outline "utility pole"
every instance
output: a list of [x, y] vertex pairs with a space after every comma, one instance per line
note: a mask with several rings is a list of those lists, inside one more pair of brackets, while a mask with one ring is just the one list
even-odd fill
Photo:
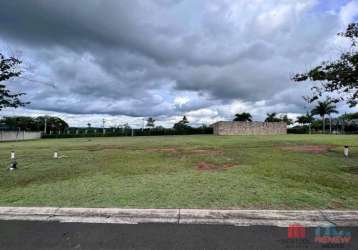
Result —
[[[311, 110], [309, 113], [308, 108], [305, 104], [304, 109], [306, 113], [307, 118], [308, 117], [311, 116], [312, 118]], [[309, 133], [311, 136], [312, 132], [312, 126], [311, 128], [312, 124], [312, 121], [310, 120], [308, 125], [309, 127]]]
[[44, 133], [46, 136], [47, 132], [47, 118], [45, 115], [44, 120]]
[[345, 125], [346, 111], [345, 113], [342, 117], [342, 129], [341, 127], [342, 131], [341, 133], [344, 134], [345, 132]]
[[106, 122], [104, 118], [102, 121], [103, 132], [103, 136], [105, 133], [105, 122]]

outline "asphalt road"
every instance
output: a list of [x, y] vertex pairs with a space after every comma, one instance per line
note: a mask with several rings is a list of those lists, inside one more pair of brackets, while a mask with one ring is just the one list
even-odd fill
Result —
[[275, 250], [282, 249], [358, 249], [358, 228], [337, 228], [337, 230], [344, 230], [352, 235], [352, 240], [349, 244], [339, 245], [326, 245], [314, 243], [315, 237], [315, 228], [305, 229], [305, 239], [288, 239], [288, 228], [261, 226], [240, 227], [217, 225], [193, 225], [159, 224], [123, 225], [113, 224], [91, 224], [69, 223], [45, 222], [17, 221], [0, 221], [0, 250], [24, 249], [29, 250], [34, 249], [38, 250], [43, 249], [145, 249], [241, 249], [249, 250], [254, 249], [271, 249]]

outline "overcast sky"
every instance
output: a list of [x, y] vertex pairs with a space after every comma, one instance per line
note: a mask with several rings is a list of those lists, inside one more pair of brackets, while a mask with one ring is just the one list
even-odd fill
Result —
[[[58, 115], [74, 126], [85, 126], [89, 122], [98, 126], [105, 117], [107, 126], [128, 122], [132, 125], [141, 126], [142, 118], [151, 116], [158, 120], [157, 125], [171, 126], [185, 113], [193, 124], [208, 123], [230, 119], [238, 112], [251, 112], [256, 120], [263, 120], [268, 112], [287, 113], [291, 116], [304, 112], [308, 107], [301, 96], [308, 94], [311, 85], [289, 81], [293, 73], [305, 71], [323, 60], [333, 60], [347, 47], [347, 42], [337, 37], [337, 33], [344, 30], [349, 23], [358, 19], [358, 0], [114, 0], [0, 0], [0, 52], [20, 57], [23, 61], [24, 77], [10, 83], [10, 88], [27, 92], [25, 99], [32, 103], [23, 109], [1, 111], [3, 115]], [[341, 112], [352, 112], [358, 109], [349, 110], [343, 103], [339, 108]]]

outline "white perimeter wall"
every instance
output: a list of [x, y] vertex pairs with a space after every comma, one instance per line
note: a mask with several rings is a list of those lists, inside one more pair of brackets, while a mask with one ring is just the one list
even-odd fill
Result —
[[41, 132], [36, 132], [18, 131], [0, 131], [0, 141], [8, 141], [25, 140], [29, 140], [40, 139], [41, 137]]

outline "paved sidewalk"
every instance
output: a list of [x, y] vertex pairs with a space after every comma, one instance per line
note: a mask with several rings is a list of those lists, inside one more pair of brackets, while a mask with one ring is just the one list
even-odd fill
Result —
[[175, 224], [207, 224], [222, 225], [251, 226], [256, 225], [286, 227], [293, 224], [298, 223], [306, 227], [329, 226], [329, 225], [354, 227], [358, 226], [358, 211], [315, 210], [216, 210], [184, 209], [128, 209], [106, 208], [70, 208], [48, 207], [0, 207], [0, 220], [9, 220], [59, 222], [94, 223], [129, 224], [158, 223]]

